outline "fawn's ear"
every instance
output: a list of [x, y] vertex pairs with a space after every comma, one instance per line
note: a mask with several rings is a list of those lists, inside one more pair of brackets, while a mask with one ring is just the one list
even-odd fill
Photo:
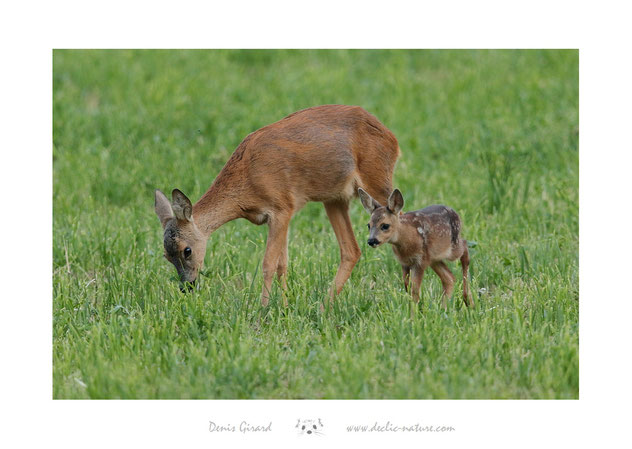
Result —
[[387, 207], [390, 212], [394, 214], [398, 214], [402, 209], [404, 205], [404, 201], [403, 197], [401, 193], [397, 188], [391, 194], [388, 199], [388, 205]]
[[165, 195], [160, 190], [156, 189], [155, 192], [155, 211], [164, 229], [166, 224], [174, 215], [171, 204]]
[[178, 220], [183, 220], [192, 221], [192, 205], [190, 201], [185, 194], [178, 189], [174, 189], [172, 192], [172, 208], [175, 215]]
[[382, 206], [378, 202], [371, 197], [368, 193], [361, 188], [358, 188], [358, 194], [362, 204], [365, 210], [370, 214], [372, 214], [374, 210]]

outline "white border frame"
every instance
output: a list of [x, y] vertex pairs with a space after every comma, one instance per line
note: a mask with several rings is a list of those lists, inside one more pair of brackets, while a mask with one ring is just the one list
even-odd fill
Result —
[[[313, 444], [284, 429], [300, 417], [320, 416], [327, 426], [319, 444], [394, 443], [403, 445], [512, 447], [585, 445], [616, 446], [629, 439], [626, 430], [630, 367], [627, 328], [630, 306], [626, 283], [628, 244], [626, 233], [630, 162], [629, 125], [631, 67], [628, 48], [621, 47], [630, 34], [623, 2], [601, 2], [591, 10], [575, 2], [532, 1], [521, 4], [502, 2], [436, 2], [429, 4], [394, 1], [335, 2], [328, 0], [302, 8], [298, 2], [247, 2], [239, 4], [210, 5], [199, 2], [180, 2], [175, 10], [172, 2], [110, 2], [88, 7], [84, 1], [5, 5], [3, 30], [2, 111], [2, 158], [3, 214], [4, 258], [2, 323], [4, 408], [11, 411], [2, 439], [25, 443], [70, 447], [150, 446], [159, 447], [196, 447]], [[52, 181], [51, 135], [52, 113], [52, 48], [273, 48], [580, 48], [580, 173], [581, 178], [580, 325], [580, 401], [52, 401], [51, 315]], [[352, 417], [359, 422], [438, 423], [454, 426], [457, 432], [442, 434], [385, 434], [349, 435], [335, 427]], [[214, 434], [208, 431], [209, 419], [235, 424], [244, 419], [254, 422], [273, 421], [273, 434]]]

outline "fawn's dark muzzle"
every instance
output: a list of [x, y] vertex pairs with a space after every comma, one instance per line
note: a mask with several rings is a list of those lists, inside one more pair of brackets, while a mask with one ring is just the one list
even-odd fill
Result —
[[367, 242], [369, 246], [374, 247], [378, 246], [379, 244], [379, 240], [375, 238], [370, 238]]

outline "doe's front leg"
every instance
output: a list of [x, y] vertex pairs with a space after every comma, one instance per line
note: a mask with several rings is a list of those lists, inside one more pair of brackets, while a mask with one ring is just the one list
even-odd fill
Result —
[[[269, 224], [269, 230], [263, 262], [263, 279], [264, 283], [261, 298], [261, 303], [264, 307], [268, 305], [271, 291], [272, 281], [275, 274], [279, 272], [279, 264], [286, 266], [287, 242], [289, 223], [291, 216], [286, 217], [275, 217]], [[287, 302], [284, 296], [284, 304]]]

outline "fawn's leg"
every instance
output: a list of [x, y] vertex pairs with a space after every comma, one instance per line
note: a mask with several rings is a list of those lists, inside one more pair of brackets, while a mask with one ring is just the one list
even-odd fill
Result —
[[351, 272], [361, 255], [361, 252], [354, 235], [348, 213], [349, 206], [347, 201], [332, 201], [324, 203], [327, 214], [335, 233], [340, 249], [340, 254], [341, 260], [334, 281], [334, 285], [330, 293], [331, 299], [342, 290], [344, 284], [350, 276]]
[[405, 291], [408, 291], [409, 286], [410, 274], [410, 268], [411, 267], [402, 265], [402, 270], [403, 278], [405, 289]]
[[474, 303], [473, 298], [470, 297], [469, 293], [467, 280], [468, 276], [468, 270], [470, 261], [468, 248], [467, 247], [467, 242], [462, 239], [463, 253], [460, 259], [462, 270], [463, 280], [462, 278], [463, 288], [463, 300], [468, 307], [474, 307]]
[[420, 287], [423, 279], [424, 273], [426, 266], [413, 266], [411, 270], [411, 294], [412, 298], [415, 303], [419, 303], [420, 299]]
[[452, 294], [454, 287], [455, 277], [454, 275], [444, 262], [440, 261], [441, 262], [436, 262], [431, 265], [432, 269], [437, 273], [441, 280], [443, 288], [442, 299], [442, 305], [445, 311], [447, 308], [447, 300]]
[[[287, 253], [287, 238], [291, 214], [284, 216], [275, 216], [269, 223], [269, 230], [263, 262], [263, 272], [264, 284], [261, 298], [261, 302], [264, 307], [268, 305], [272, 281], [274, 275], [278, 270], [280, 261]], [[284, 265], [287, 266], [287, 260]], [[286, 297], [283, 302], [286, 303]]]

